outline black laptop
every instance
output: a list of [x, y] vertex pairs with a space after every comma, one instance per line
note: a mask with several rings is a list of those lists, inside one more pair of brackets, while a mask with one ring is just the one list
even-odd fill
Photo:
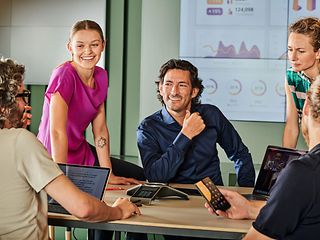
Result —
[[[78, 165], [62, 164], [58, 164], [60, 168], [64, 173], [78, 188], [87, 193], [95, 197], [100, 200], [102, 200], [105, 189], [110, 173], [110, 169], [106, 168], [87, 166]], [[49, 196], [48, 197], [48, 211], [56, 213], [71, 214], [66, 210], [62, 206]]]
[[254, 189], [252, 194], [244, 194], [245, 197], [251, 200], [266, 200], [269, 196], [270, 191], [276, 180], [279, 174], [286, 165], [292, 160], [297, 159], [302, 155], [304, 155], [308, 151], [287, 148], [276, 146], [269, 145], [266, 150], [264, 157], [258, 176]]

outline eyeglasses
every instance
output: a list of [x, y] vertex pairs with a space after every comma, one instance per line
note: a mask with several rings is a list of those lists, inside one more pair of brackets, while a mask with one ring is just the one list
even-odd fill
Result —
[[16, 96], [16, 98], [19, 97], [21, 97], [26, 104], [30, 103], [29, 102], [29, 99], [31, 95], [31, 92], [30, 91], [25, 89], [22, 93], [18, 93]]

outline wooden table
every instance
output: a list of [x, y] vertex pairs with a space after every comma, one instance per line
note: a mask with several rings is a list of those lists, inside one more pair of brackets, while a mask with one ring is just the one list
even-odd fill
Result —
[[[232, 220], [210, 214], [204, 207], [205, 200], [200, 196], [190, 196], [188, 200], [169, 199], [154, 200], [151, 205], [147, 206], [144, 205], [140, 208], [142, 215], [138, 216], [134, 216], [128, 219], [98, 223], [90, 223], [79, 220], [72, 216], [60, 214], [49, 213], [48, 225], [71, 227], [110, 230], [118, 232], [135, 232], [172, 235], [182, 236], [227, 239], [239, 239], [248, 231], [252, 224], [252, 220]], [[119, 197], [127, 197], [125, 190], [112, 190], [106, 192], [104, 200], [110, 205]], [[249, 188], [232, 188], [240, 192], [248, 193], [253, 190]], [[194, 188], [193, 185], [174, 184], [170, 186]], [[108, 187], [116, 187], [118, 186], [110, 185]], [[130, 188], [126, 186], [120, 186], [123, 188]], [[117, 239], [120, 235], [119, 233], [116, 235]]]

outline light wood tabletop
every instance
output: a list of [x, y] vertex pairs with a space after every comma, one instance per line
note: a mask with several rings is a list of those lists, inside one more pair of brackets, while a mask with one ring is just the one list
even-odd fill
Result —
[[[141, 216], [136, 215], [128, 219], [99, 223], [90, 223], [79, 221], [75, 217], [66, 215], [49, 213], [49, 224], [51, 225], [100, 229], [120, 231], [137, 232], [174, 235], [182, 236], [199, 237], [227, 239], [239, 239], [248, 231], [252, 224], [252, 220], [233, 220], [211, 214], [207, 210], [204, 206], [205, 201], [203, 197], [199, 196], [189, 196], [189, 200], [173, 199], [167, 199], [153, 200], [150, 205], [144, 205], [140, 206]], [[128, 186], [108, 185], [107, 189], [113, 189], [106, 191], [104, 201], [111, 205], [119, 197], [128, 197], [125, 190], [133, 186]], [[231, 188], [242, 193], [249, 193], [253, 190], [249, 188]], [[173, 187], [194, 188], [192, 184], [172, 184]]]

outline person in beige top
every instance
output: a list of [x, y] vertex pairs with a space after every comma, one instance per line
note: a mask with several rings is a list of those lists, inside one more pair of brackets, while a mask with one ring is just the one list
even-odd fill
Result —
[[30, 92], [24, 89], [23, 81], [25, 68], [21, 65], [10, 59], [2, 59], [0, 61], [0, 149], [1, 153], [0, 162], [0, 239], [48, 239], [47, 210], [47, 197], [46, 193], [58, 202], [73, 215], [82, 220], [94, 222], [128, 218], [134, 214], [140, 214], [139, 208], [127, 199], [118, 199], [111, 207], [95, 198], [79, 190], [61, 171], [51, 158], [45, 149], [33, 134], [23, 128], [26, 124], [25, 116], [29, 117], [32, 115], [23, 113], [25, 109], [31, 109], [27, 106]]

